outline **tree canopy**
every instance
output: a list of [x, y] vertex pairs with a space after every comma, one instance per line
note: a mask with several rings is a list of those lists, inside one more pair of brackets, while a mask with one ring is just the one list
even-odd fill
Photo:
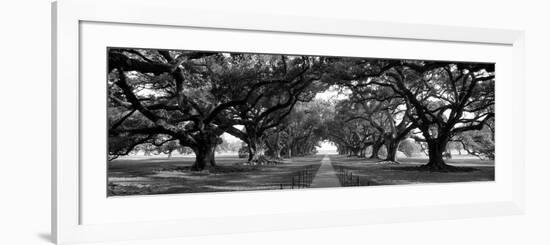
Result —
[[[268, 164], [269, 160], [314, 153], [320, 141], [329, 140], [336, 145], [340, 153], [366, 157], [367, 148], [371, 150], [371, 157], [377, 158], [379, 148], [385, 147], [387, 161], [396, 162], [396, 153], [401, 148], [400, 143], [409, 138], [426, 145], [429, 158], [426, 168], [435, 171], [451, 169], [442, 158], [450, 142], [458, 142], [467, 153], [485, 158], [494, 158], [494, 91], [495, 73], [494, 64], [438, 61], [400, 60], [335, 57], [170, 50], [108, 48], [108, 93], [109, 158], [114, 159], [131, 153], [143, 146], [158, 148], [159, 152], [171, 152], [185, 148], [193, 151], [196, 157], [193, 168], [197, 170], [216, 165], [215, 158], [216, 148], [223, 143], [222, 134], [229, 134], [243, 141], [248, 149], [248, 161], [255, 164]], [[340, 90], [343, 98], [336, 100], [324, 100], [316, 97], [330, 89]], [[408, 150], [415, 148], [407, 145]]]

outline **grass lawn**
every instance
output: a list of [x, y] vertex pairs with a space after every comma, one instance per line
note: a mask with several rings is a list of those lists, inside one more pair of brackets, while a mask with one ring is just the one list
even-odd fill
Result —
[[114, 160], [108, 163], [108, 196], [137, 195], [180, 193], [215, 192], [253, 190], [268, 190], [285, 188], [290, 188], [293, 177], [306, 169], [315, 174], [319, 167], [322, 156], [295, 157], [290, 160], [283, 160], [281, 164], [264, 166], [255, 166], [241, 165], [246, 161], [235, 156], [224, 155], [215, 157], [218, 167], [200, 172], [189, 171], [190, 167], [194, 161], [194, 156], [179, 156], [168, 159], [164, 157], [128, 157]]
[[330, 158], [333, 166], [337, 171], [344, 170], [347, 172], [359, 177], [361, 185], [390, 185], [405, 184], [428, 183], [462, 182], [481, 181], [494, 181], [494, 161], [490, 160], [481, 160], [477, 158], [468, 156], [453, 156], [453, 159], [446, 160], [447, 164], [459, 167], [466, 167], [471, 171], [451, 172], [438, 172], [420, 171], [416, 167], [427, 163], [429, 159], [420, 157], [416, 158], [404, 158], [398, 159], [400, 165], [377, 164], [380, 162], [366, 159], [361, 159], [354, 157], [331, 155]]

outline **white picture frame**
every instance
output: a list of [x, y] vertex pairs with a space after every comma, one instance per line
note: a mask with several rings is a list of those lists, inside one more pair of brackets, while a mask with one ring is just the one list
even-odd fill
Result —
[[[367, 224], [520, 214], [524, 212], [524, 88], [524, 35], [522, 31], [398, 23], [289, 16], [266, 15], [250, 12], [241, 13], [190, 9], [188, 4], [180, 1], [162, 0], [150, 1], [142, 0], [126, 1], [90, 0], [62, 0], [53, 3], [52, 8], [52, 128], [52, 237], [57, 244], [135, 239], [144, 239], [213, 234]], [[81, 143], [82, 108], [81, 103], [81, 63], [82, 23], [113, 23], [137, 25], [191, 28], [210, 30], [236, 30], [248, 32], [283, 33], [348, 38], [374, 38], [392, 40], [408, 40], [431, 41], [443, 43], [462, 43], [506, 46], [511, 53], [509, 62], [516, 68], [507, 73], [507, 80], [514, 82], [514, 100], [507, 112], [511, 122], [501, 127], [510, 133], [510, 143], [514, 148], [508, 160], [511, 164], [506, 178], [505, 193], [491, 200], [467, 200], [460, 202], [428, 205], [422, 204], [389, 206], [385, 208], [345, 208], [307, 212], [291, 212], [252, 214], [237, 213], [229, 216], [194, 217], [190, 219], [177, 218], [168, 220], [144, 221], [97, 222], [88, 224], [82, 222], [83, 207], [82, 178], [85, 174], [82, 168]], [[244, 196], [257, 195], [259, 192], [249, 192], [232, 195]], [[314, 190], [319, 194], [328, 193], [335, 190]], [[424, 187], [429, 192], [437, 192], [438, 188]], [[341, 191], [351, 195], [354, 190]], [[398, 191], [390, 188], [381, 191]], [[500, 86], [505, 90], [509, 84]], [[497, 101], [505, 101], [497, 96]], [[153, 9], [159, 11], [144, 11]], [[497, 169], [499, 161], [497, 154]]]

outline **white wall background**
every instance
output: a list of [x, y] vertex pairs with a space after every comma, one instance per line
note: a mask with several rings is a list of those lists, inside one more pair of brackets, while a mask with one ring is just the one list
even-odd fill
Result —
[[[393, 21], [501, 28], [519, 28], [527, 30], [527, 144], [527, 214], [522, 216], [427, 222], [305, 230], [284, 231], [150, 241], [118, 243], [113, 244], [195, 244], [415, 244], [550, 244], [549, 230], [550, 218], [550, 163], [547, 152], [548, 130], [548, 104], [549, 93], [548, 64], [550, 52], [549, 10], [544, 1], [489, 1], [473, 0], [443, 1], [439, 0], [359, 1], [338, 0], [326, 1], [273, 0], [269, 1], [199, 1], [193, 3], [209, 8], [214, 7], [230, 10], [243, 10], [252, 9], [268, 13]], [[0, 244], [48, 244], [50, 225], [50, 10], [50, 0], [4, 1], [0, 10], [0, 72], [0, 154]]]

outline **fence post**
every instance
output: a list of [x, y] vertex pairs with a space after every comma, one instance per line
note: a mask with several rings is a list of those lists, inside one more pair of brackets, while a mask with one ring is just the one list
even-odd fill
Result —
[[309, 173], [309, 183], [308, 181], [309, 185], [310, 186], [313, 179], [313, 172], [310, 166]]
[[304, 171], [302, 171], [302, 175], [303, 175], [302, 179], [304, 180], [303, 182], [303, 186], [305, 189], [306, 185], [306, 172]]
[[309, 181], [309, 172], [307, 167], [304, 173], [306, 179], [305, 186], [308, 187]]
[[305, 169], [307, 170], [305, 172], [306, 178], [306, 186], [309, 186], [310, 177], [309, 174], [309, 167]]
[[300, 188], [304, 188], [304, 171], [300, 171]]
[[344, 185], [346, 186], [348, 181], [349, 175], [348, 171], [346, 170], [344, 170]]
[[304, 183], [304, 187], [307, 187], [308, 177], [307, 168], [304, 172], [304, 179], [305, 179]]

